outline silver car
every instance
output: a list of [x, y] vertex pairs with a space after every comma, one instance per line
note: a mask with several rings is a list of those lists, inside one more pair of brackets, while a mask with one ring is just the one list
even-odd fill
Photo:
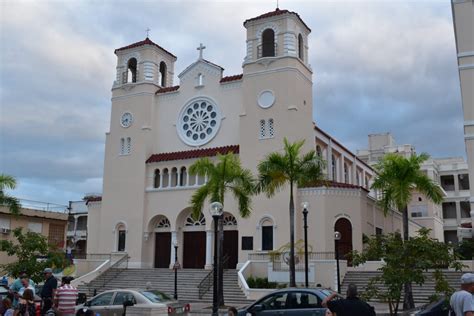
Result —
[[153, 307], [155, 312], [157, 312], [161, 315], [187, 315], [190, 310], [190, 305], [181, 303], [172, 299], [162, 292], [155, 290], [129, 289], [116, 289], [102, 292], [89, 300], [85, 303], [76, 307], [76, 311], [85, 308], [93, 311], [103, 316], [122, 316], [124, 313], [124, 308], [129, 306], [144, 307]]
[[[316, 289], [296, 288], [289, 288], [276, 291], [262, 298], [253, 304], [238, 311], [238, 316], [262, 316], [266, 315], [271, 316], [275, 315], [302, 316], [324, 316], [327, 308], [323, 308], [321, 304], [324, 299], [325, 298], [334, 292], [330, 290], [320, 288]], [[340, 299], [339, 295], [336, 299]]]

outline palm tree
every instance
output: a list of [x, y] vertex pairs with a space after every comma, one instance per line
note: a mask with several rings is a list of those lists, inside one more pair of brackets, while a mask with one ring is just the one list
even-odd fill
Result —
[[[439, 205], [443, 199], [443, 192], [439, 185], [429, 178], [426, 174], [421, 171], [420, 167], [422, 163], [429, 159], [429, 155], [425, 153], [418, 155], [414, 154], [407, 158], [397, 154], [387, 154], [383, 158], [375, 167], [377, 174], [371, 188], [379, 191], [382, 195], [380, 202], [383, 208], [385, 215], [394, 205], [403, 216], [403, 237], [406, 242], [409, 238], [408, 204], [411, 200], [413, 192], [417, 191], [423, 194], [429, 199]], [[414, 308], [414, 303], [411, 283], [404, 284], [404, 301], [403, 306], [405, 310]]]
[[[202, 210], [205, 200], [208, 199], [213, 202], [220, 202], [224, 207], [224, 197], [227, 192], [231, 192], [234, 197], [238, 202], [238, 210], [241, 217], [248, 217], [251, 212], [251, 196], [253, 195], [255, 187], [255, 181], [250, 171], [246, 169], [242, 168], [239, 158], [231, 152], [224, 155], [218, 155], [216, 164], [208, 158], [202, 158], [198, 160], [191, 166], [189, 171], [191, 175], [207, 176], [208, 180], [205, 184], [195, 191], [191, 198], [191, 204], [193, 211], [193, 216], [199, 216]], [[223, 285], [223, 265], [219, 264], [219, 290], [220, 306], [224, 306]], [[222, 260], [223, 248], [223, 225], [222, 220], [219, 220], [220, 260]]]
[[289, 213], [290, 219], [290, 261], [289, 265], [290, 271], [290, 287], [295, 287], [295, 260], [294, 213], [295, 209], [294, 202], [294, 190], [295, 186], [302, 186], [323, 180], [323, 175], [322, 170], [325, 162], [312, 150], [302, 156], [301, 149], [305, 140], [290, 143], [285, 137], [284, 142], [284, 150], [282, 153], [278, 152], [273, 152], [267, 155], [264, 160], [259, 163], [257, 168], [259, 173], [257, 188], [257, 192], [265, 192], [269, 198], [275, 195], [277, 191], [284, 189], [289, 185], [290, 191]]
[[0, 205], [2, 205], [8, 207], [10, 212], [13, 214], [18, 215], [20, 212], [20, 204], [18, 200], [14, 197], [7, 194], [5, 192], [6, 189], [15, 189], [16, 185], [16, 181], [15, 178], [9, 175], [4, 174], [0, 174]]

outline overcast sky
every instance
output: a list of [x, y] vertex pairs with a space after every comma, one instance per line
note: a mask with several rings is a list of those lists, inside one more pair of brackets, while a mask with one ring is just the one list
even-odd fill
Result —
[[[111, 87], [115, 75], [116, 57], [113, 49], [144, 39], [149, 26], [151, 39], [178, 57], [175, 73], [179, 73], [197, 58], [196, 48], [201, 42], [206, 45], [205, 58], [224, 67], [226, 75], [239, 74], [245, 53], [245, 30], [242, 24], [244, 20], [275, 9], [276, 0], [204, 1], [193, 0], [177, 1], [32, 1], [2, 0], [0, 6], [0, 171], [17, 177], [19, 187], [13, 192], [17, 197], [66, 204], [70, 200], [80, 200], [85, 193], [101, 192], [105, 139], [109, 126]], [[413, 144], [419, 152], [429, 152], [433, 157], [465, 156], [462, 127], [463, 120], [450, 1], [306, 1], [280, 0], [280, 8], [297, 12], [311, 29], [309, 55], [314, 74], [314, 118], [318, 125], [353, 151], [367, 147], [367, 135], [371, 133], [391, 132], [399, 144]]]

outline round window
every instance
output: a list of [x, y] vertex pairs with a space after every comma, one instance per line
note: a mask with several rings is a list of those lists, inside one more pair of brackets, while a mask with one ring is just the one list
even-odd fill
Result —
[[189, 102], [181, 111], [177, 124], [178, 134], [184, 143], [193, 146], [200, 146], [210, 141], [217, 133], [220, 126], [221, 116], [218, 107], [207, 99], [200, 99]]
[[269, 90], [264, 90], [266, 91], [262, 91], [258, 97], [258, 102], [259, 106], [263, 108], [267, 108], [271, 107], [274, 103], [275, 101], [275, 97], [273, 92]]

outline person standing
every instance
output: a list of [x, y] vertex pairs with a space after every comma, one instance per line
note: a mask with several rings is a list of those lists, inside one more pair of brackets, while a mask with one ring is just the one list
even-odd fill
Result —
[[456, 316], [474, 316], [474, 273], [464, 273], [461, 278], [461, 289], [453, 294], [450, 299], [450, 305]]
[[18, 305], [15, 310], [15, 315], [23, 316], [26, 315], [36, 315], [36, 306], [34, 300], [34, 294], [32, 290], [28, 288], [27, 288], [20, 299]]
[[[13, 296], [13, 301], [12, 303], [14, 308], [17, 306], [19, 298], [22, 295], [25, 288], [33, 288], [33, 290], [35, 285], [34, 281], [29, 278], [25, 271], [20, 272], [20, 273], [18, 278], [14, 280], [10, 286], [10, 292]], [[25, 279], [29, 285], [25, 287]]]
[[35, 290], [34, 286], [31, 285], [29, 277], [25, 276], [24, 275], [21, 279], [21, 281], [22, 287], [19, 289], [18, 294], [21, 296], [23, 296], [24, 292], [26, 289], [30, 289], [33, 293], [34, 296], [35, 294]]
[[71, 285], [72, 278], [67, 276], [62, 278], [62, 285], [57, 289], [55, 297], [55, 305], [57, 309], [61, 314], [63, 316], [75, 316], [75, 307], [78, 296], [78, 289]]
[[57, 281], [55, 277], [53, 276], [51, 268], [46, 268], [43, 272], [45, 280], [41, 293], [42, 304], [41, 315], [45, 315], [47, 311], [51, 309], [53, 305], [53, 298], [55, 297], [55, 293], [57, 288]]
[[352, 283], [348, 285], [347, 294], [347, 299], [333, 300], [339, 294], [335, 293], [328, 296], [323, 300], [322, 305], [323, 307], [327, 307], [330, 311], [338, 316], [375, 316], [376, 314], [372, 306], [363, 301], [358, 298], [357, 286]]
[[12, 307], [12, 303], [9, 298], [4, 298], [2, 302], [3, 307], [2, 305], [3, 310], [1, 313], [2, 315], [7, 316], [13, 316], [14, 314], [14, 310]]
[[70, 264], [72, 265], [73, 264], [73, 260], [72, 249], [71, 245], [68, 244], [67, 248], [66, 246], [66, 257], [69, 263]]

